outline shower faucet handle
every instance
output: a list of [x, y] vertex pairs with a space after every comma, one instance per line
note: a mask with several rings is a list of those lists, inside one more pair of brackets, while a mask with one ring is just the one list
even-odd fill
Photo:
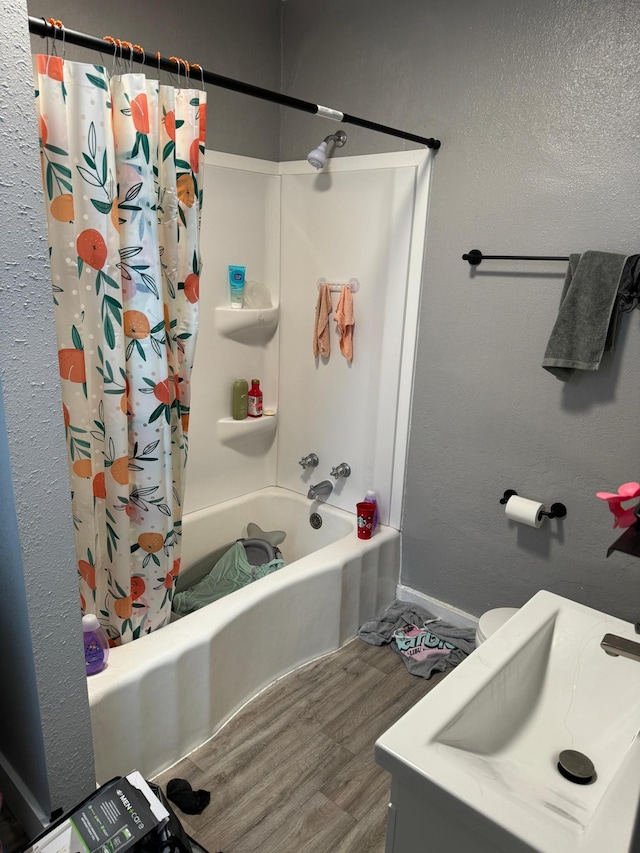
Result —
[[330, 471], [330, 476], [337, 478], [346, 478], [350, 476], [351, 472], [351, 468], [346, 462], [341, 463]]
[[314, 453], [311, 453], [304, 457], [299, 460], [299, 464], [304, 468], [316, 468], [319, 462], [318, 456]]

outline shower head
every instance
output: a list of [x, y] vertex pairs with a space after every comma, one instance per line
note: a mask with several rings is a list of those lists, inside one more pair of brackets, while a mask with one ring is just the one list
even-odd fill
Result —
[[347, 135], [343, 130], [339, 130], [334, 134], [327, 136], [321, 144], [316, 148], [309, 152], [307, 159], [310, 165], [319, 170], [325, 167], [327, 162], [327, 157], [326, 150], [329, 142], [333, 142], [336, 147], [343, 147], [347, 140]]

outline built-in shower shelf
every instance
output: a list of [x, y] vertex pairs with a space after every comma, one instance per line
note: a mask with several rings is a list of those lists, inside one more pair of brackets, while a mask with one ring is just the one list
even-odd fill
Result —
[[216, 313], [216, 328], [222, 336], [233, 337], [239, 333], [248, 330], [254, 330], [270, 334], [277, 328], [279, 317], [279, 306], [266, 309], [251, 309], [247, 308], [235, 309], [225, 306], [220, 306], [215, 309]]
[[238, 420], [231, 418], [222, 418], [217, 421], [217, 437], [223, 444], [232, 445], [241, 443], [259, 436], [267, 436], [273, 434], [277, 427], [277, 414], [270, 416], [264, 416], [257, 418], [249, 418]]

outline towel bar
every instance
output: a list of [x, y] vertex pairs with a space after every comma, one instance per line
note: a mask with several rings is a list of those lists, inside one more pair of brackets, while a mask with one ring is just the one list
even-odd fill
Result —
[[521, 260], [544, 261], [569, 261], [569, 257], [559, 256], [525, 256], [519, 255], [515, 256], [511, 255], [484, 255], [479, 249], [473, 249], [462, 255], [462, 259], [468, 262], [472, 266], [477, 266], [485, 259], [494, 260]]
[[358, 278], [350, 278], [348, 282], [344, 283], [328, 282], [324, 277], [317, 280], [317, 287], [319, 291], [321, 284], [327, 284], [331, 292], [337, 292], [341, 291], [343, 287], [349, 287], [352, 293], [358, 292], [360, 288], [360, 284]]

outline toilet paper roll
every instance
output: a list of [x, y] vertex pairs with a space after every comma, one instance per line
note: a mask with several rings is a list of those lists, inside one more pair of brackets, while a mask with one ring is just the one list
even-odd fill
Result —
[[505, 513], [508, 518], [520, 523], [537, 528], [541, 527], [545, 517], [540, 514], [545, 508], [544, 504], [515, 495], [510, 497], [506, 504]]

